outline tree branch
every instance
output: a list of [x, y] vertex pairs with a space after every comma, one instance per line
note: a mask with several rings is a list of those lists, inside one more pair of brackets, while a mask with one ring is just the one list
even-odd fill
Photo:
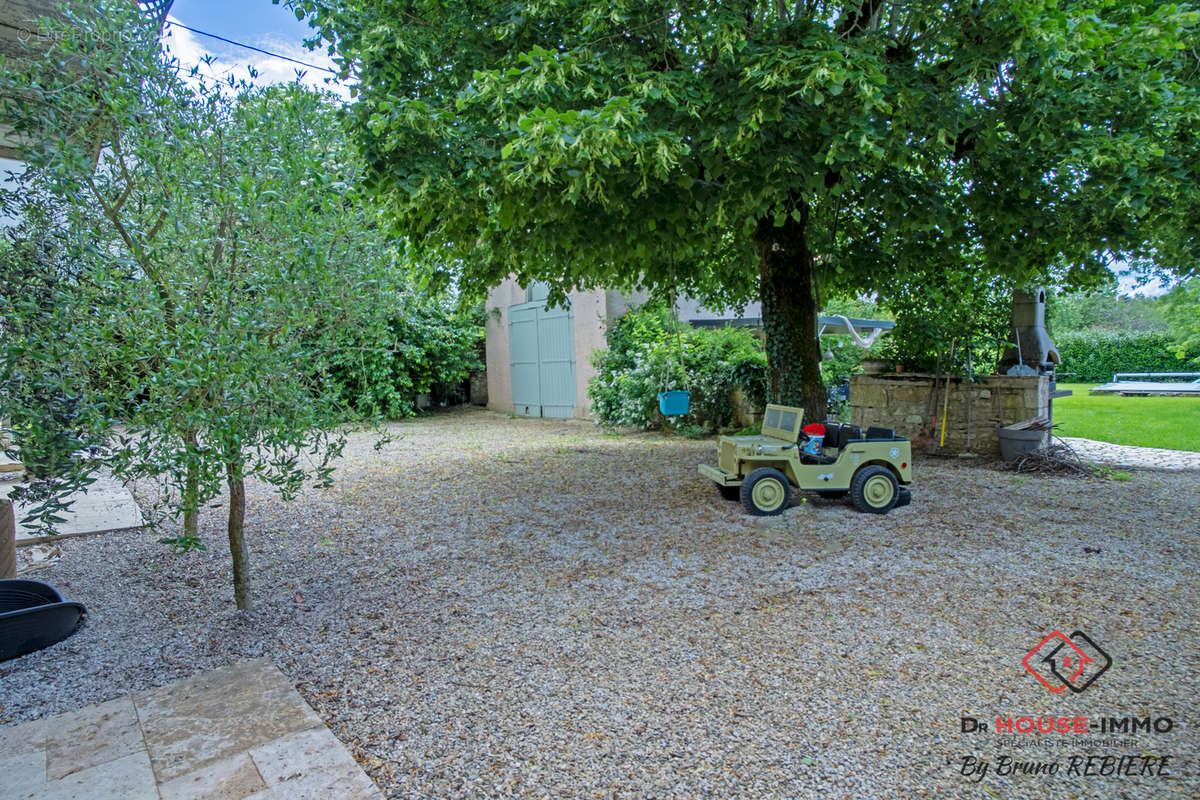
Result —
[[861, 5], [856, 9], [850, 10], [844, 14], [835, 29], [836, 34], [844, 38], [874, 29], [878, 23], [878, 16], [883, 0], [862, 0]]

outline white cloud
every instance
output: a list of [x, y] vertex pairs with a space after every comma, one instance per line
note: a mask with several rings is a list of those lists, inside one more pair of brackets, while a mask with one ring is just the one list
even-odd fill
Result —
[[1125, 296], [1136, 296], [1157, 297], [1167, 293], [1171, 290], [1172, 284], [1165, 281], [1158, 277], [1146, 277], [1128, 272], [1118, 273], [1118, 293]]
[[[182, 27], [173, 16], [168, 16], [162, 40], [169, 51], [186, 70], [196, 66], [206, 76], [223, 79], [232, 74], [237, 79], [250, 79], [250, 68], [258, 74], [252, 81], [259, 85], [295, 82], [299, 79], [305, 85], [330, 91], [347, 101], [350, 97], [348, 85], [340, 82], [329, 72], [305, 67], [287, 60], [198, 35]], [[322, 50], [310, 51], [299, 42], [288, 41], [278, 36], [255, 37], [246, 44], [314, 65], [331, 69], [337, 68], [328, 54]], [[203, 59], [208, 54], [218, 59], [210, 66], [204, 64]], [[297, 70], [303, 75], [298, 79]]]

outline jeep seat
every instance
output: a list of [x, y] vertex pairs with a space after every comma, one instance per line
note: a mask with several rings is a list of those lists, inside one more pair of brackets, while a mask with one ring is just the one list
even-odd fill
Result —
[[862, 439], [861, 429], [857, 426], [846, 423], [836, 422], [826, 422], [826, 431], [824, 445], [827, 448], [843, 449], [849, 441]]

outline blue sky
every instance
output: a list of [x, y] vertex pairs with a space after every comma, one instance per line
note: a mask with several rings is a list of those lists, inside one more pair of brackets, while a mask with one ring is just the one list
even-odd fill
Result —
[[273, 36], [287, 39], [299, 43], [310, 31], [306, 23], [298, 21], [293, 12], [282, 5], [276, 5], [267, 0], [175, 0], [170, 15], [184, 24], [233, 39], [258, 45], [254, 40]]
[[[175, 0], [167, 20], [316, 65], [335, 67], [323, 49], [310, 52], [302, 42], [312, 34], [306, 23], [296, 19], [294, 12], [282, 5], [278, 5], [266, 0]], [[204, 54], [217, 56], [215, 71], [219, 76], [231, 72], [238, 77], [246, 77], [246, 66], [253, 66], [260, 74], [259, 83], [270, 83], [296, 80], [295, 70], [304, 68], [286, 61], [232, 45], [173, 26], [168, 25], [164, 39], [173, 54], [186, 66], [196, 65]], [[328, 83], [329, 74], [310, 69], [305, 76], [304, 83], [331, 89], [346, 97], [348, 93], [345, 88]]]

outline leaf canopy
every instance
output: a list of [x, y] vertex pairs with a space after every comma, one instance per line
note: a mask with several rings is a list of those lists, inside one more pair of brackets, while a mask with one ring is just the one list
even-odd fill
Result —
[[749, 235], [759, 219], [780, 223], [802, 203], [821, 285], [833, 289], [886, 292], [911, 271], [974, 270], [1019, 281], [1049, 274], [1077, 286], [1100, 281], [1112, 259], [1149, 260], [1166, 269], [1193, 270], [1200, 251], [1189, 216], [1195, 208], [1198, 98], [1195, 7], [1142, 0], [1042, 0], [863, 2], [671, 2], [552, 0], [531, 3], [370, 0], [293, 2], [360, 82], [353, 112], [372, 185], [385, 198], [391, 219], [430, 268], [479, 290], [509, 274], [571, 286], [677, 285], [680, 290], [711, 297], [746, 298], [755, 292], [755, 254]]

